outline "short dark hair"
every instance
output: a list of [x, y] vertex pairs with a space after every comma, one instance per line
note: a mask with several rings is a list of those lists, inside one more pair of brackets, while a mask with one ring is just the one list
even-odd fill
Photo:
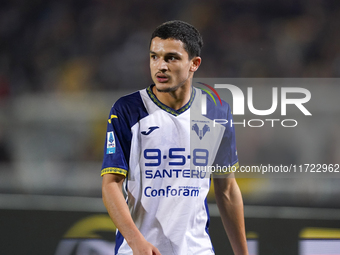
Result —
[[151, 37], [150, 44], [151, 47], [151, 42], [153, 38], [158, 37], [165, 40], [169, 38], [182, 41], [184, 44], [184, 48], [188, 54], [190, 59], [197, 56], [201, 56], [201, 49], [203, 45], [203, 40], [198, 30], [193, 26], [185, 22], [178, 20], [172, 20], [174, 21], [169, 21], [162, 24], [156, 28]]

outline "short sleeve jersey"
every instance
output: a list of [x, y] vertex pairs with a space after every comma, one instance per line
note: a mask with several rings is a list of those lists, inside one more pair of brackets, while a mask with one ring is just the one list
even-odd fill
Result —
[[[146, 239], [160, 250], [161, 254], [176, 255], [180, 254], [193, 255], [214, 254], [213, 247], [208, 233], [209, 217], [206, 198], [210, 187], [209, 173], [202, 171], [202, 167], [209, 165], [238, 167], [238, 160], [236, 150], [234, 129], [231, 124], [232, 117], [229, 105], [223, 101], [221, 105], [216, 105], [208, 96], [207, 105], [208, 112], [204, 115], [201, 114], [202, 96], [205, 92], [193, 87], [189, 102], [180, 109], [175, 110], [161, 103], [153, 93], [152, 86], [120, 98], [112, 107], [108, 121], [103, 162], [101, 174], [115, 173], [126, 176], [124, 187], [127, 195], [126, 199], [133, 220], [140, 231]], [[133, 253], [118, 229], [116, 237], [115, 254], [131, 254]], [[215, 122], [216, 119], [225, 121]]]

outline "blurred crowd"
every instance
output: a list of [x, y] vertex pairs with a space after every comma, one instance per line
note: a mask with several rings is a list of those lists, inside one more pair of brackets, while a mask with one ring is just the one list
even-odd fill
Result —
[[201, 77], [340, 77], [340, 2], [336, 0], [238, 0], [225, 1], [219, 0], [206, 1], [200, 0], [185, 1], [89, 0], [6, 0], [1, 3], [0, 14], [0, 99], [21, 94], [40, 92], [65, 92], [128, 89], [139, 89], [147, 86], [152, 81], [149, 76], [148, 57], [149, 38], [156, 26], [167, 20], [180, 19], [189, 22], [198, 28], [203, 35], [204, 45], [202, 54], [203, 62], [196, 76]]
[[[44, 194], [100, 195], [100, 164], [102, 156], [108, 109], [121, 93], [147, 87], [152, 81], [149, 72], [149, 46], [151, 34], [158, 25], [169, 20], [179, 19], [193, 24], [203, 35], [202, 65], [194, 76], [202, 78], [227, 77], [233, 78], [328, 77], [340, 77], [340, 0], [217, 0], [147, 1], [127, 0], [2, 0], [0, 7], [0, 192], [22, 192]], [[288, 139], [293, 132], [285, 134], [282, 129], [240, 130], [238, 142], [241, 164], [276, 163], [280, 164], [300, 162], [304, 154], [330, 163], [339, 158], [339, 122], [335, 123], [337, 111], [336, 107], [332, 107], [332, 112], [322, 116], [326, 118], [297, 134], [295, 147]], [[290, 182], [259, 179], [252, 182], [245, 179], [239, 182], [246, 202], [267, 201], [285, 203], [285, 199], [302, 204], [340, 206], [332, 200], [339, 195], [338, 181], [326, 179], [317, 186], [309, 182], [303, 186], [298, 178]], [[329, 101], [334, 101], [338, 93], [330, 92]], [[313, 119], [322, 119], [316, 111]], [[317, 107], [320, 115], [326, 108]], [[321, 102], [319, 97], [313, 104]]]

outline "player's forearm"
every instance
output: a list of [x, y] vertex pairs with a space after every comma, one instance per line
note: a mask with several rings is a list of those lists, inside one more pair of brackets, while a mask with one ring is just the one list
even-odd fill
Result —
[[235, 179], [230, 182], [228, 188], [224, 187], [225, 183], [223, 179], [219, 179], [221, 180], [214, 181], [215, 186], [216, 198], [217, 205], [219, 209], [221, 216], [223, 224], [233, 249], [235, 255], [247, 255], [248, 253], [247, 245], [246, 240], [244, 219], [243, 204], [241, 193]]
[[135, 241], [144, 239], [144, 238], [134, 223], [131, 216], [126, 202], [123, 195], [120, 183], [112, 182], [105, 183], [104, 179], [103, 182], [102, 191], [103, 201], [105, 206], [112, 220], [121, 233], [131, 248], [132, 246], [133, 248]]

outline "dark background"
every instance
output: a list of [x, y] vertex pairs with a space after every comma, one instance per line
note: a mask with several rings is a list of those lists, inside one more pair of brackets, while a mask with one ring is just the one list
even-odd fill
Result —
[[[100, 172], [107, 118], [111, 105], [122, 95], [146, 87], [151, 83], [148, 51], [150, 36], [156, 26], [168, 20], [181, 19], [194, 25], [203, 35], [202, 64], [194, 77], [203, 78], [320, 78], [317, 86], [297, 85], [311, 90], [312, 98], [307, 108], [314, 114], [311, 118], [301, 120], [300, 128], [290, 132], [282, 128], [244, 129], [236, 127], [240, 165], [279, 164], [306, 164], [313, 158], [317, 163], [340, 164], [340, 106], [338, 102], [340, 67], [340, 2], [336, 0], [297, 0], [177, 1], [41, 0], [1, 1], [0, 8], [0, 245], [0, 254], [53, 254], [66, 231], [78, 220], [95, 212], [105, 213], [101, 200], [101, 181]], [[328, 215], [328, 210], [339, 209], [339, 178], [274, 179], [267, 178], [255, 179], [239, 178], [238, 182], [245, 202], [248, 241], [254, 237], [258, 244], [258, 254], [297, 254], [302, 228], [313, 227], [339, 231], [339, 218]], [[211, 222], [212, 228], [211, 234], [217, 254], [224, 254], [228, 246], [219, 218], [215, 212]], [[272, 86], [252, 85], [257, 103], [270, 94]], [[208, 198], [211, 205], [215, 204], [213, 189]], [[292, 210], [288, 217], [279, 216], [287, 209]], [[83, 203], [86, 198], [97, 199], [95, 203]], [[331, 86], [321, 81], [334, 78]], [[111, 243], [114, 235], [103, 235]], [[288, 117], [300, 120], [299, 114]], [[335, 238], [331, 234], [318, 238]], [[300, 217], [293, 216], [296, 210]]]

